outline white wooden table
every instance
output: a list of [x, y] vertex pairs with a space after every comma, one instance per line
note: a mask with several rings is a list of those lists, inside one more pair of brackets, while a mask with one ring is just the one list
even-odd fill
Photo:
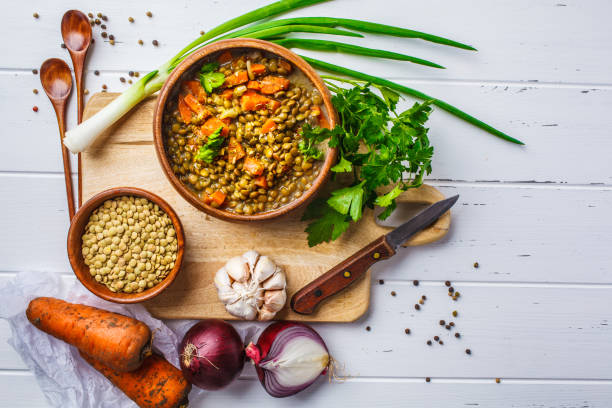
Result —
[[[404, 63], [331, 55], [321, 57], [396, 80], [445, 99], [527, 143], [524, 148], [505, 143], [438, 110], [430, 117], [431, 139], [435, 147], [434, 171], [428, 182], [449, 194], [460, 193], [449, 235], [440, 243], [411, 250], [375, 268], [384, 286], [373, 280], [371, 309], [355, 323], [315, 325], [352, 377], [342, 384], [320, 383], [292, 399], [276, 400], [264, 393], [250, 368], [229, 389], [207, 395], [192, 406], [313, 406], [465, 407], [612, 407], [612, 253], [612, 158], [612, 29], [609, 22], [612, 6], [609, 0], [474, 0], [468, 1], [336, 0], [292, 14], [351, 17], [415, 28], [472, 44], [480, 50], [476, 53], [429, 44], [418, 40], [372, 37], [366, 46], [404, 52], [441, 63], [449, 69], [435, 70]], [[19, 271], [50, 270], [73, 280], [64, 248], [68, 225], [61, 162], [54, 114], [32, 70], [48, 57], [70, 58], [61, 45], [59, 26], [63, 12], [78, 5], [74, 1], [35, 1], [8, 2], [0, 15], [0, 118], [3, 130], [0, 169], [0, 285]], [[148, 72], [198, 35], [199, 31], [263, 4], [265, 0], [232, 0], [126, 1], [78, 1], [81, 11], [100, 11], [109, 16], [108, 31], [117, 37], [115, 47], [103, 42], [98, 28], [85, 82], [92, 95], [105, 83], [112, 92], [126, 88], [118, 79], [130, 70]], [[6, 340], [10, 335], [6, 321], [0, 321], [0, 407], [31, 407], [47, 405], [32, 376]], [[459, 341], [437, 324], [458, 309], [457, 326], [463, 337]], [[455, 304], [446, 295], [445, 280], [450, 280], [463, 297]], [[429, 347], [424, 342], [438, 333], [446, 344]], [[412, 305], [424, 293], [429, 300], [419, 313]], [[73, 99], [68, 124], [74, 126], [76, 114]]]

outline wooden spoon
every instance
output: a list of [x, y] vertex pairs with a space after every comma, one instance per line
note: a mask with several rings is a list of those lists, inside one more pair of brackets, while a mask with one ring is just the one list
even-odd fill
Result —
[[[61, 29], [63, 40], [70, 54], [72, 61], [75, 75], [77, 96], [77, 105], [78, 123], [82, 123], [83, 107], [83, 73], [86, 56], [92, 40], [92, 30], [87, 16], [78, 10], [69, 10], [64, 14], [61, 24]], [[78, 206], [82, 206], [82, 180], [81, 176], [82, 170], [81, 155], [79, 152], [77, 156], [78, 176]]]
[[69, 152], [62, 142], [64, 137], [65, 129], [65, 116], [66, 104], [72, 88], [72, 79], [70, 70], [68, 66], [62, 59], [52, 58], [47, 60], [41, 65], [40, 72], [40, 77], [43, 88], [50, 100], [55, 110], [60, 133], [60, 143], [62, 152], [68, 207], [68, 211], [70, 220], [74, 217], [75, 211]]

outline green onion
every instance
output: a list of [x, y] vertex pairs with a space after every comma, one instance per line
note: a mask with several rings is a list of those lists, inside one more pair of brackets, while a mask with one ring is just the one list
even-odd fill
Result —
[[292, 25], [290, 26], [283, 26], [260, 30], [261, 31], [255, 31], [241, 36], [241, 37], [256, 38], [260, 39], [277, 37], [284, 34], [295, 32], [304, 32], [325, 34], [349, 36], [363, 38], [363, 35], [354, 32], [332, 28], [309, 25]]
[[408, 38], [418, 38], [427, 41], [473, 51], [477, 51], [475, 47], [446, 38], [414, 30], [393, 26], [351, 19], [328, 17], [298, 17], [294, 18], [282, 19], [257, 24], [231, 33], [232, 37], [226, 36], [220, 38], [236, 38], [252, 32], [263, 29], [286, 25], [302, 24], [311, 25], [316, 25], [332, 27], [341, 27], [367, 33], [381, 34], [385, 35]]
[[339, 52], [381, 58], [413, 62], [414, 63], [437, 68], [444, 69], [444, 67], [433, 62], [399, 53], [362, 47], [360, 46], [338, 42], [325, 40], [291, 38], [274, 40], [274, 42], [287, 48], [296, 48], [323, 51], [334, 51]]
[[[382, 78], [373, 76], [356, 71], [312, 58], [300, 56], [315, 68], [337, 73], [378, 85], [387, 87], [394, 90], [414, 97], [423, 100], [431, 100], [433, 104], [469, 123], [486, 131], [502, 139], [516, 144], [523, 145], [524, 143], [498, 130], [476, 118], [445, 102], [414, 89], [396, 83]], [[342, 78], [331, 77], [332, 79], [343, 80]]]

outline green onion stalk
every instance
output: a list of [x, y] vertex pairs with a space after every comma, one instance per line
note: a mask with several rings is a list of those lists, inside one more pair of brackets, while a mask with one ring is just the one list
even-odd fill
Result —
[[[230, 38], [257, 38], [273, 41], [288, 48], [295, 48], [319, 51], [335, 52], [404, 61], [443, 70], [444, 67], [434, 62], [403, 54], [333, 41], [284, 37], [288, 34], [302, 32], [329, 35], [363, 38], [361, 33], [380, 34], [397, 37], [414, 38], [438, 44], [474, 51], [474, 47], [453, 40], [414, 30], [359, 20], [330, 17], [301, 17], [272, 20], [270, 18], [289, 11], [331, 0], [280, 0], [227, 21], [209, 31], [189, 44], [163, 65], [146, 75], [92, 117], [66, 133], [64, 143], [73, 153], [82, 152], [95, 141], [96, 137], [147, 97], [160, 90], [170, 74], [177, 65], [195, 51], [213, 42]], [[373, 83], [419, 99], [432, 100], [435, 105], [465, 121], [507, 141], [523, 144], [519, 141], [451, 105], [441, 100], [388, 80], [311, 58], [304, 57], [314, 68]]]

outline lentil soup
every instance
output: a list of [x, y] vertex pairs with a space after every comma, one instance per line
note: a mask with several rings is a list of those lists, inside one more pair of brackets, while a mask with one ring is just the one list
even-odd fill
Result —
[[242, 48], [212, 54], [183, 75], [174, 93], [170, 95], [163, 117], [162, 131], [165, 149], [171, 169], [180, 181], [203, 203], [237, 214], [248, 215], [274, 210], [299, 198], [311, 187], [321, 168], [321, 161], [304, 157], [300, 151], [301, 129], [304, 124], [326, 126], [327, 119], [322, 96], [305, 75], [288, 61], [275, 55], [254, 49]]

